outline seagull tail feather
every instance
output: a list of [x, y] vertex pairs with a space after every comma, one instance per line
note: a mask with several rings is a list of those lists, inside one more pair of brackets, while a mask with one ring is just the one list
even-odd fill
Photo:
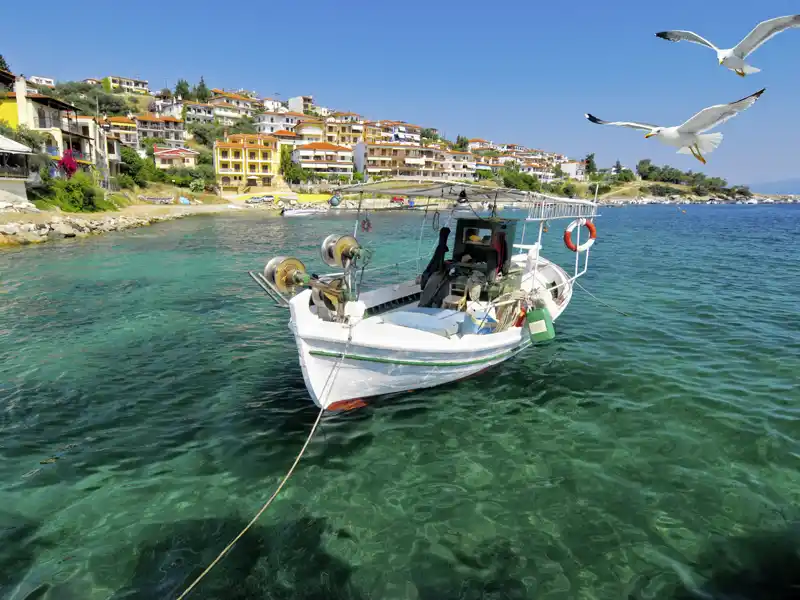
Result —
[[745, 74], [746, 75], [757, 73], [761, 71], [761, 69], [745, 64], [742, 70]]
[[[709, 134], [703, 134], [697, 135], [697, 144], [702, 154], [706, 154], [710, 153], [720, 145], [724, 137], [722, 133], [713, 133]], [[691, 147], [686, 146], [678, 150], [678, 154], [692, 154]]]

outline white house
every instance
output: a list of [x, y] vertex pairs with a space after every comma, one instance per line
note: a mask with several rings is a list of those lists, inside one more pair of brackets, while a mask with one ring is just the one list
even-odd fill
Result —
[[564, 175], [565, 176], [578, 181], [586, 181], [585, 163], [582, 161], [569, 161], [561, 163], [561, 169]]
[[479, 138], [468, 139], [468, 147], [469, 151], [484, 150], [493, 150], [498, 147], [490, 141]]
[[197, 157], [200, 152], [185, 148], [169, 148], [154, 146], [154, 158], [155, 166], [160, 169], [179, 168], [194, 168], [197, 163]]
[[31, 76], [28, 80], [31, 84], [53, 88], [55, 87], [55, 80], [52, 78], [37, 76]]
[[261, 101], [266, 112], [286, 112], [288, 109], [278, 100], [271, 98], [263, 98]]
[[325, 142], [316, 142], [314, 143], [297, 146], [292, 153], [292, 160], [304, 169], [320, 174], [353, 175], [353, 150]]
[[258, 133], [267, 134], [271, 134], [282, 130], [293, 131], [304, 115], [293, 111], [283, 112], [276, 112], [265, 112], [254, 116], [256, 129]]

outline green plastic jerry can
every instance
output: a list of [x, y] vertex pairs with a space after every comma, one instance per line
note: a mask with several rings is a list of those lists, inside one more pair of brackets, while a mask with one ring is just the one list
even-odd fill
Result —
[[546, 307], [532, 308], [526, 312], [526, 320], [529, 333], [532, 342], [537, 343], [552, 340], [555, 336], [555, 332], [551, 316]]

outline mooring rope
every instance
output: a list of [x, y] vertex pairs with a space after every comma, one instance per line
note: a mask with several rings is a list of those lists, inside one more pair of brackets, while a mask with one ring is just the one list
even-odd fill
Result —
[[[222, 559], [256, 522], [276, 498], [293, 473], [316, 431], [326, 408], [322, 407], [319, 411], [311, 430], [305, 442], [290, 468], [274, 492], [246, 526], [240, 532], [217, 556], [195, 580], [178, 596], [177, 600], [183, 600]], [[348, 339], [344, 351], [332, 368], [320, 394], [321, 402], [324, 406], [323, 398], [327, 398], [326, 389], [336, 370], [344, 359], [352, 339], [352, 325], [350, 325]]]
[[576, 280], [574, 283], [579, 287], [586, 293], [602, 305], [607, 307], [624, 316], [632, 316], [632, 315], [604, 302], [591, 293]]

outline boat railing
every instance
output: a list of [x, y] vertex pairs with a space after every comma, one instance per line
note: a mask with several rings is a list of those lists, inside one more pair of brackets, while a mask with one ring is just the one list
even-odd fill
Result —
[[597, 203], [585, 200], [556, 198], [537, 193], [534, 193], [529, 207], [527, 221], [538, 221], [563, 219], [594, 218], [597, 213]]

